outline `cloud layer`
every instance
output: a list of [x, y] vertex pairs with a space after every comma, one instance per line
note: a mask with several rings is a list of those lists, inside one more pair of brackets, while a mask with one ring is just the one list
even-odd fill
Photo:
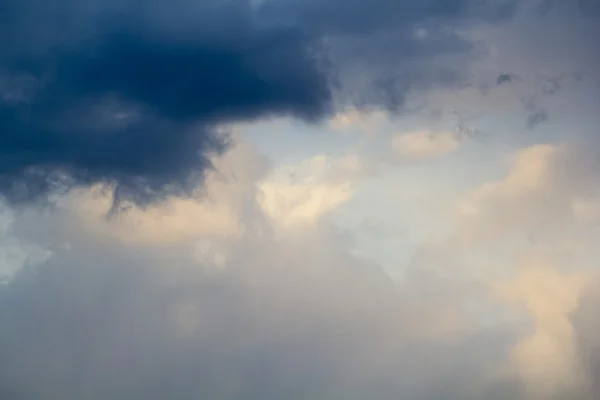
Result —
[[[585, 179], [595, 158], [577, 157], [575, 148], [545, 145], [535, 146], [513, 155], [505, 178], [476, 188], [459, 201], [452, 234], [427, 244], [416, 255], [400, 282], [393, 282], [375, 263], [352, 254], [352, 243], [329, 223], [312, 218], [299, 224], [293, 209], [281, 208], [277, 214], [261, 198], [267, 181], [273, 196], [288, 196], [291, 186], [274, 184], [281, 171], [269, 174], [264, 159], [244, 141], [213, 162], [219, 169], [206, 177], [206, 195], [199, 200], [177, 200], [144, 212], [136, 210], [109, 220], [102, 217], [103, 204], [111, 198], [99, 193], [74, 193], [53, 212], [43, 213], [34, 209], [14, 215], [11, 247], [40, 246], [51, 252], [43, 257], [21, 261], [24, 267], [0, 288], [0, 353], [7, 362], [0, 364], [0, 392], [6, 399], [50, 400], [71, 397], [129, 399], [205, 397], [235, 399], [262, 398], [324, 399], [328, 398], [425, 399], [516, 399], [594, 398], [590, 385], [596, 375], [595, 297], [589, 288], [598, 275], [586, 267], [596, 253], [588, 239], [593, 222], [577, 203], [598, 204], [599, 192], [589, 189]], [[294, 169], [302, 173], [297, 183], [336, 187], [355, 173], [347, 159], [329, 160], [319, 156]], [[531, 234], [541, 245], [521, 246]], [[556, 202], [540, 202], [542, 198], [556, 198]]]
[[[598, 140], [598, 16], [595, 1], [564, 3], [542, 0], [428, 0], [332, 0], [84, 1], [0, 0], [0, 396], [2, 400], [116, 399], [248, 399], [583, 400], [600, 399], [600, 325], [597, 317], [600, 208]], [[30, 200], [51, 200], [53, 208], [29, 207]]]
[[[243, 228], [241, 234], [223, 234], [222, 230], [182, 232], [181, 226], [192, 226], [214, 212], [206, 199], [159, 218], [162, 231], [148, 234], [157, 214], [124, 215], [109, 221], [81, 206], [81, 197], [44, 216], [34, 210], [18, 215], [14, 233], [24, 242], [43, 243], [53, 254], [40, 264], [26, 266], [6, 285], [0, 287], [0, 352], [3, 360], [14, 360], [0, 365], [0, 391], [5, 399], [54, 399], [74, 397], [129, 399], [210, 397], [231, 399], [266, 398], [396, 398], [401, 395], [417, 398], [494, 398], [495, 387], [517, 385], [495, 377], [493, 368], [484, 366], [490, 360], [502, 360], [499, 350], [511, 344], [513, 334], [499, 330], [473, 329], [461, 315], [459, 302], [435, 295], [428, 299], [420, 298], [425, 287], [433, 294], [461, 290], [433, 276], [422, 275], [399, 289], [375, 264], [351, 255], [346, 241], [325, 224], [302, 225], [290, 230], [285, 215], [268, 217], [268, 210], [241, 211], [258, 205], [260, 169], [254, 174], [243, 174], [254, 158], [258, 166], [260, 157], [242, 145], [216, 164], [240, 177], [234, 184], [209, 179], [209, 193]], [[187, 217], [179, 226], [170, 224], [168, 219]], [[455, 360], [461, 360], [461, 369], [455, 368]], [[102, 203], [105, 198], [87, 199]], [[274, 229], [280, 223], [288, 229]]]

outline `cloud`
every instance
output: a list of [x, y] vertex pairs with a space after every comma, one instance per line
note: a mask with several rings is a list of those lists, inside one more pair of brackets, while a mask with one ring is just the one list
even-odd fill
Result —
[[487, 318], [509, 321], [518, 339], [509, 351], [504, 373], [522, 383], [523, 398], [544, 400], [558, 398], [593, 399], [596, 389], [592, 389], [596, 373], [584, 346], [597, 346], [597, 339], [585, 331], [593, 318], [581, 310], [591, 308], [594, 300], [587, 300], [589, 288], [597, 278], [597, 244], [594, 238], [598, 226], [594, 211], [599, 197], [596, 182], [597, 156], [587, 143], [540, 144], [521, 149], [510, 155], [506, 176], [495, 182], [488, 182], [469, 192], [458, 201], [453, 221], [454, 231], [447, 236], [427, 243], [412, 262], [411, 270], [433, 269], [443, 274], [449, 271], [459, 281], [485, 282], [503, 306], [487, 312]]
[[[50, 258], [25, 267], [0, 289], [0, 353], [6, 362], [0, 363], [0, 393], [8, 400], [23, 398], [50, 400], [73, 396], [94, 398], [141, 399], [170, 397], [251, 398], [373, 398], [387, 399], [409, 396], [416, 398], [499, 399], [494, 393], [500, 387], [510, 389], [514, 384], [497, 378], [490, 362], [502, 359], [512, 340], [511, 332], [474, 326], [461, 310], [461, 288], [439, 277], [423, 274], [398, 287], [375, 265], [354, 256], [332, 228], [324, 225], [276, 232], [263, 229], [264, 216], [252, 194], [240, 198], [252, 212], [235, 216], [243, 228], [241, 235], [221, 235], [220, 231], [201, 232], [175, 237], [167, 222], [164, 231], [144, 236], [149, 221], [132, 226], [125, 232], [138, 238], [131, 240], [123, 234], [121, 220], [90, 216], [81, 220], [77, 208], [82, 199], [75, 197], [48, 214], [34, 209], [16, 214], [13, 233], [23, 242], [39, 243], [53, 252]], [[236, 204], [244, 190], [263, 179], [251, 172], [246, 178], [228, 182], [227, 187], [208, 185], [222, 204]], [[334, 183], [356, 174], [349, 160], [320, 159], [307, 162]], [[225, 155], [227, 162], [215, 160], [236, 175], [254, 162], [261, 165], [260, 156], [243, 147]], [[188, 209], [174, 207], [174, 214], [190, 215]], [[96, 230], [95, 225], [113, 224], [113, 229]], [[187, 224], [194, 227], [198, 222], [188, 217]], [[154, 218], [151, 210], [144, 218]], [[433, 296], [423, 296], [423, 289]]]
[[499, 294], [509, 302], [515, 305], [516, 310], [525, 309], [531, 318], [531, 331], [511, 350], [511, 363], [516, 372], [522, 376], [527, 385], [528, 399], [549, 399], [559, 393], [589, 393], [588, 388], [590, 381], [583, 368], [582, 360], [578, 353], [575, 331], [571, 321], [571, 315], [578, 308], [581, 296], [591, 279], [591, 275], [585, 272], [571, 273], [561, 273], [558, 266], [537, 259], [537, 263], [531, 261], [519, 267], [518, 275], [512, 281], [498, 285]]
[[[0, 193], [8, 198], [0, 213], [0, 398], [9, 400], [215, 398], [238, 399], [331, 399], [504, 400], [597, 399], [599, 377], [597, 239], [600, 199], [593, 105], [597, 103], [597, 14], [557, 3], [541, 11], [539, 1], [355, 1], [235, 0], [195, 2], [58, 0], [0, 1], [0, 48]], [[570, 117], [560, 127], [573, 143], [557, 143], [552, 131], [539, 143], [541, 128], [519, 140], [520, 150], [508, 154], [505, 172], [482, 181], [444, 209], [441, 195], [432, 214], [434, 237], [417, 237], [423, 222], [404, 210], [408, 186], [427, 181], [420, 170], [414, 174], [372, 154], [334, 152], [276, 166], [227, 126], [275, 117], [328, 123], [333, 131], [389, 129], [393, 118], [410, 126], [393, 139], [403, 157], [432, 158], [453, 152], [478, 129], [465, 129], [466, 116], [482, 111], [512, 125], [507, 110], [527, 119], [527, 113], [544, 110], [551, 126], [560, 110]], [[388, 261], [398, 263], [393, 282], [356, 242], [362, 239], [340, 226], [388, 204], [381, 217], [406, 225], [407, 237], [390, 234]], [[396, 186], [403, 200], [370, 198], [376, 185]], [[22, 207], [22, 201], [50, 196], [57, 199], [52, 209]], [[421, 111], [436, 118], [434, 131], [412, 126]], [[377, 182], [362, 183], [381, 167], [391, 167]], [[364, 151], [391, 147], [385, 142], [369, 142]], [[362, 189], [360, 204], [347, 204]], [[488, 150], [473, 156], [490, 162]], [[482, 178], [479, 170], [464, 181]]]
[[596, 276], [584, 290], [582, 296], [579, 306], [571, 315], [571, 319], [576, 337], [577, 350], [590, 383], [590, 393], [595, 399], [600, 393], [600, 344], [597, 339], [600, 332], [600, 321], [598, 318], [597, 308], [600, 303], [598, 296], [598, 276]]
[[541, 144], [522, 149], [508, 157], [509, 167], [505, 178], [496, 182], [489, 182], [470, 192], [457, 205], [457, 216], [460, 220], [463, 234], [471, 240], [486, 241], [497, 241], [499, 237], [520, 240], [527, 236], [531, 237], [561, 235], [566, 231], [572, 233], [573, 228], [579, 226], [590, 228], [594, 225], [593, 216], [593, 208], [599, 196], [595, 183], [595, 173], [597, 166], [596, 153], [585, 148], [586, 144], [568, 144]]
[[[117, 195], [142, 204], [156, 196], [186, 190], [209, 164], [207, 153], [217, 151], [226, 143], [214, 132], [216, 123], [280, 114], [292, 114], [312, 120], [326, 111], [330, 96], [325, 75], [318, 71], [316, 59], [309, 54], [310, 42], [295, 28], [263, 29], [253, 26], [251, 6], [240, 1], [224, 4], [209, 2], [196, 9], [180, 1], [167, 11], [154, 2], [145, 11], [127, 11], [128, 4], [115, 16], [111, 6], [93, 2], [65, 11], [67, 22], [63, 28], [57, 25], [59, 15], [50, 14], [42, 26], [30, 26], [38, 17], [28, 8], [15, 7], [16, 20], [25, 24], [9, 26], [17, 47], [14, 54], [9, 51], [1, 74], [17, 88], [7, 94], [12, 100], [3, 102], [0, 109], [2, 161], [0, 185], [7, 198], [17, 201], [46, 194], [60, 184], [118, 183]], [[48, 37], [57, 40], [38, 50], [46, 30], [56, 34], [73, 35], [69, 23], [80, 24], [86, 17], [93, 26], [92, 38], [83, 33], [80, 40]], [[164, 11], [175, 17], [186, 11], [193, 13], [198, 19], [182, 24], [181, 29], [197, 28], [190, 32], [179, 32], [158, 13]], [[16, 90], [25, 91], [20, 83], [24, 78], [35, 83], [30, 96], [10, 94]], [[68, 7], [70, 2], [63, 2], [56, 7]]]
[[544, 110], [533, 110], [535, 111], [531, 111], [527, 118], [527, 122], [526, 125], [528, 129], [533, 129], [538, 125], [547, 121], [549, 117], [547, 112]]
[[259, 203], [265, 212], [276, 221], [286, 226], [301, 226], [317, 224], [322, 216], [350, 200], [354, 194], [356, 182], [368, 174], [370, 167], [366, 161], [355, 155], [351, 155], [338, 158], [329, 158], [322, 155], [305, 160], [298, 165], [289, 165], [280, 167], [259, 183]]
[[499, 85], [511, 83], [513, 80], [517, 79], [514, 75], [505, 73], [506, 74], [501, 74], [497, 77], [496, 82]]
[[125, 247], [114, 242], [94, 243], [74, 239], [71, 251], [59, 251], [39, 269], [15, 278], [0, 294], [0, 352], [12, 363], [1, 363], [0, 386], [5, 399], [57, 399], [66, 396], [78, 396], [141, 399], [175, 396], [185, 398], [199, 396], [237, 398], [345, 398], [370, 394], [384, 399], [412, 393], [425, 398], [442, 395], [460, 398], [477, 389], [472, 383], [487, 379], [481, 359], [471, 357], [474, 351], [491, 358], [499, 357], [489, 349], [504, 345], [505, 338], [483, 333], [461, 337], [449, 344], [421, 339], [410, 330], [418, 330], [418, 315], [405, 314], [404, 307], [415, 310], [395, 295], [393, 287], [381, 273], [341, 252], [334, 251], [328, 236], [279, 241], [276, 250], [273, 242], [253, 242], [253, 250], [233, 255], [228, 267], [215, 276], [183, 254], [140, 247]]
[[392, 140], [392, 145], [397, 154], [408, 159], [420, 159], [441, 156], [456, 151], [459, 147], [462, 139], [460, 133], [448, 132], [434, 132], [427, 130], [423, 130], [409, 133], [395, 135]]
[[[581, 340], [596, 341], [571, 320], [592, 279], [582, 265], [594, 259], [585, 241], [575, 248], [566, 245], [589, 237], [591, 219], [570, 209], [574, 201], [592, 203], [596, 192], [589, 188], [589, 172], [595, 157], [582, 157], [573, 146], [539, 145], [512, 154], [505, 178], [470, 192], [471, 209], [480, 212], [457, 216], [456, 234], [473, 233], [464, 247], [454, 247], [460, 240], [448, 240], [437, 254], [434, 247], [406, 270], [401, 281], [393, 282], [378, 266], [353, 254], [349, 241], [337, 229], [319, 218], [331, 208], [305, 207], [314, 213], [274, 215], [261, 198], [262, 185], [303, 188], [300, 205], [319, 187], [355, 182], [365, 174], [357, 156], [335, 157], [318, 156], [298, 164], [268, 169], [268, 161], [242, 140], [213, 162], [217, 169], [207, 177], [204, 196], [193, 203], [174, 198], [143, 213], [135, 208], [109, 220], [93, 210], [110, 200], [73, 193], [49, 213], [34, 208], [16, 213], [9, 227], [13, 241], [23, 248], [36, 244], [50, 254], [37, 260], [12, 260], [25, 265], [0, 288], [0, 355], [11, 362], [0, 364], [0, 393], [8, 399], [52, 400], [68, 396], [125, 399], [162, 397], [295, 398], [457, 399], [548, 399], [566, 389], [569, 398], [585, 394], [585, 376], [595, 373], [580, 356]], [[539, 237], [550, 245], [510, 248], [518, 257], [509, 256], [503, 243], [531, 225], [526, 216], [531, 206], [539, 208], [549, 223]], [[487, 222], [513, 215], [523, 223], [496, 227]], [[557, 197], [559, 208], [539, 199]], [[490, 268], [494, 262], [504, 265], [501, 272]], [[551, 226], [564, 228], [556, 237]], [[223, 207], [225, 214], [219, 214], [214, 207]], [[587, 316], [580, 324], [591, 323]]]
[[346, 132], [358, 129], [359, 130], [369, 135], [376, 135], [378, 126], [388, 119], [387, 113], [381, 110], [362, 111], [352, 107], [351, 109], [338, 112], [330, 119], [328, 124], [331, 129], [338, 132]]
[[[492, 24], [473, 24], [461, 31], [464, 38], [475, 46], [462, 66], [461, 78], [457, 84], [448, 86], [438, 85], [421, 92], [408, 92], [405, 103], [412, 112], [431, 120], [431, 114], [444, 121], [459, 122], [468, 121], [490, 134], [505, 137], [521, 134], [523, 129], [528, 129], [528, 118], [533, 122], [530, 126], [549, 121], [556, 116], [564, 117], [567, 109], [577, 108], [572, 99], [583, 95], [586, 90], [597, 91], [599, 81], [600, 55], [595, 39], [599, 34], [598, 14], [585, 7], [579, 7], [580, 2], [567, 2], [527, 0], [519, 3], [514, 17]], [[505, 131], [501, 126], [517, 117], [523, 121], [512, 133]], [[547, 12], [541, 12], [539, 3], [551, 3]], [[502, 124], [489, 122], [502, 115]], [[450, 65], [458, 65], [457, 60], [451, 60]]]
[[[87, 1], [60, 0], [53, 8], [38, 0], [17, 3], [2, 1], [5, 17], [0, 27], [4, 47], [0, 67], [0, 150], [0, 192], [14, 203], [44, 197], [51, 192], [96, 184], [116, 184], [115, 202], [130, 201], [143, 205], [172, 194], [189, 194], [210, 164], [209, 155], [226, 145], [226, 140], [214, 132], [218, 125], [278, 116], [294, 116], [314, 122], [333, 112], [333, 104], [356, 103], [400, 107], [405, 90], [415, 87], [451, 83], [458, 69], [417, 60], [467, 51], [470, 46], [450, 29], [434, 29], [428, 25], [436, 21], [449, 27], [475, 20], [493, 20], [506, 13], [491, 3], [472, 8], [469, 1], [400, 1], [379, 0], [374, 6], [355, 0], [352, 5], [334, 0], [319, 2], [229, 0], [196, 2], [178, 0], [167, 6], [159, 1]], [[414, 27], [427, 24], [427, 41], [413, 35]], [[431, 65], [426, 74], [423, 65]]]
[[176, 243], [197, 239], [201, 237], [225, 238], [242, 235], [244, 231], [244, 214], [248, 201], [256, 197], [256, 180], [261, 179], [267, 172], [267, 160], [258, 154], [256, 149], [248, 141], [238, 139], [229, 151], [219, 156], [213, 156], [211, 160], [213, 168], [205, 177], [202, 189], [189, 198], [170, 197], [167, 202], [142, 209], [130, 206], [127, 211], [108, 219], [102, 218], [111, 207], [111, 191], [101, 187], [94, 187], [73, 191], [68, 200], [64, 200], [73, 210], [74, 216], [101, 235], [111, 234], [130, 242]]

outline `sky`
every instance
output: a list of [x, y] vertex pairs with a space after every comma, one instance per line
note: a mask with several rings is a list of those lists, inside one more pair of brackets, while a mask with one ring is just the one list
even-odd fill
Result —
[[4, 400], [160, 400], [165, 399], [282, 400], [594, 400], [600, 398], [600, 40], [600, 3], [596, 0], [143, 0], [0, 0], [0, 398]]

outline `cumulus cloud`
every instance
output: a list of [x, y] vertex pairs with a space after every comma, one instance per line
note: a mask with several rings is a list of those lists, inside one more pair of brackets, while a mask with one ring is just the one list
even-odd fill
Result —
[[530, 260], [519, 267], [518, 276], [509, 282], [497, 286], [498, 294], [518, 309], [525, 309], [531, 318], [532, 328], [512, 350], [510, 356], [510, 362], [516, 372], [526, 383], [527, 398], [536, 399], [550, 399], [558, 395], [580, 393], [584, 395], [590, 394], [589, 387], [591, 382], [585, 372], [582, 358], [578, 355], [575, 331], [570, 319], [572, 314], [578, 307], [584, 289], [590, 281], [591, 275], [585, 272], [571, 273], [560, 272], [560, 266], [538, 260]]
[[[600, 214], [597, 141], [594, 137], [598, 82], [597, 17], [594, 2], [566, 4], [543, 1], [355, 1], [235, 0], [194, 2], [59, 0], [0, 1], [0, 70], [0, 194], [6, 198], [0, 217], [0, 396], [6, 400], [215, 398], [236, 399], [322, 399], [591, 400], [599, 397], [600, 363], [598, 309], [597, 233]], [[372, 132], [382, 129], [405, 132], [364, 147], [394, 148], [402, 158], [431, 158], [454, 152], [478, 130], [463, 126], [463, 113], [486, 114], [501, 119], [516, 108], [538, 128], [557, 122], [556, 111], [584, 118], [564, 120], [571, 142], [559, 143], [551, 133], [540, 142], [541, 128], [519, 140], [519, 149], [509, 154], [505, 167], [434, 213], [441, 231], [410, 249], [398, 238], [391, 256], [412, 261], [398, 266], [394, 281], [375, 262], [357, 254], [356, 237], [336, 223], [351, 213], [388, 204], [363, 196], [358, 205], [348, 204], [380, 167], [391, 168], [368, 183], [394, 185], [404, 192], [414, 175], [396, 174], [402, 165], [384, 162], [386, 154], [336, 151], [277, 166], [227, 126], [275, 117], [328, 121], [330, 130]], [[22, 207], [22, 201], [50, 196], [57, 196], [52, 208]], [[407, 212], [394, 204], [382, 212], [390, 216]], [[439, 118], [417, 127], [411, 117]], [[346, 216], [333, 212], [344, 205]], [[481, 179], [479, 172], [465, 180]]]
[[274, 171], [259, 184], [259, 202], [261, 206], [270, 217], [287, 226], [313, 224], [317, 223], [323, 215], [352, 199], [357, 181], [367, 175], [372, 166], [366, 161], [355, 155], [351, 155], [332, 159], [322, 155], [304, 161], [298, 165], [288, 165], [279, 167]]
[[[326, 77], [317, 69], [317, 61], [310, 53], [311, 42], [297, 28], [257, 27], [251, 5], [246, 1], [208, 2], [198, 6], [180, 0], [167, 9], [153, 1], [140, 9], [134, 0], [123, 4], [89, 1], [76, 6], [72, 1], [63, 1], [51, 10], [33, 1], [29, 4], [10, 5], [11, 20], [3, 24], [4, 36], [15, 38], [4, 53], [2, 76], [16, 88], [6, 94], [10, 99], [1, 104], [2, 137], [2, 192], [10, 199], [19, 200], [46, 194], [60, 184], [118, 183], [118, 196], [141, 203], [161, 194], [188, 189], [209, 164], [207, 153], [219, 150], [225, 142], [214, 131], [216, 123], [280, 114], [290, 114], [312, 119], [326, 111], [329, 98]], [[34, 82], [32, 90], [19, 87], [24, 79]], [[37, 12], [48, 11], [42, 18]]]
[[583, 144], [541, 144], [518, 150], [508, 157], [509, 169], [504, 179], [494, 182], [489, 182], [470, 192], [457, 203], [456, 211], [462, 227], [462, 235], [469, 240], [492, 243], [500, 238], [505, 239], [522, 240], [528, 237], [533, 240], [539, 237], [551, 237], [555, 239], [566, 232], [573, 233], [573, 229], [580, 227], [590, 229], [594, 227], [593, 209], [599, 198], [595, 173], [598, 167], [595, 152], [585, 149]]
[[[425, 246], [411, 266], [417, 270], [433, 268], [443, 274], [449, 267], [457, 280], [484, 282], [505, 306], [488, 313], [489, 318], [511, 321], [518, 339], [509, 351], [504, 371], [522, 384], [522, 398], [542, 400], [560, 398], [593, 399], [596, 395], [594, 369], [581, 346], [596, 346], [598, 341], [585, 332], [592, 316], [577, 310], [590, 308], [594, 300], [586, 300], [588, 288], [597, 278], [597, 246], [594, 237], [598, 224], [593, 209], [599, 198], [596, 182], [597, 158], [594, 151], [572, 143], [535, 145], [517, 151], [509, 157], [509, 167], [505, 176], [496, 182], [488, 182], [469, 192], [457, 202], [453, 222], [454, 232]], [[573, 315], [581, 315], [577, 323], [573, 322]]]

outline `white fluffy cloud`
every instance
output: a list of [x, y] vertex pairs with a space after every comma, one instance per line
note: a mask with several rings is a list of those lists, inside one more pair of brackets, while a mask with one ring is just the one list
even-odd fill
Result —
[[560, 272], [559, 266], [546, 262], [530, 263], [521, 265], [517, 277], [507, 283], [498, 286], [499, 295], [513, 305], [518, 310], [524, 310], [531, 318], [531, 329], [512, 350], [510, 356], [511, 365], [527, 385], [527, 397], [531, 399], [548, 399], [559, 394], [589, 393], [590, 377], [585, 374], [580, 356], [578, 353], [575, 332], [570, 319], [571, 314], [577, 310], [583, 291], [590, 279], [589, 274]]
[[600, 193], [595, 183], [595, 174], [599, 165], [594, 151], [575, 145], [546, 145], [534, 145], [518, 151], [510, 157], [508, 172], [502, 180], [486, 183], [470, 192], [457, 203], [455, 219], [455, 233], [446, 241], [430, 247], [430, 258], [444, 259], [446, 264], [458, 263], [464, 265], [459, 271], [466, 277], [487, 282], [493, 293], [512, 310], [509, 319], [513, 325], [527, 327], [509, 354], [507, 373], [522, 382], [526, 399], [578, 398], [593, 399], [599, 393], [591, 390], [596, 377], [586, 371], [586, 361], [579, 349], [577, 327], [573, 325], [572, 316], [581, 306], [582, 297], [597, 274], [598, 247], [595, 235], [598, 226], [593, 212], [581, 212], [584, 204], [587, 211], [598, 202]]
[[287, 165], [279, 167], [258, 184], [259, 190], [259, 203], [264, 211], [275, 221], [286, 226], [313, 225], [317, 223], [322, 216], [351, 199], [353, 195], [357, 181], [367, 174], [369, 166], [362, 159], [355, 155], [351, 155], [334, 159], [321, 155], [304, 161], [298, 165]]
[[596, 184], [595, 172], [599, 166], [595, 152], [576, 144], [543, 144], [531, 146], [517, 151], [508, 158], [509, 170], [504, 179], [494, 182], [488, 182], [464, 196], [457, 204], [457, 220], [461, 225], [461, 233], [467, 241], [492, 242], [527, 238], [532, 241], [561, 241], [564, 246], [573, 240], [586, 239], [597, 222], [594, 211], [600, 199], [600, 191]]

